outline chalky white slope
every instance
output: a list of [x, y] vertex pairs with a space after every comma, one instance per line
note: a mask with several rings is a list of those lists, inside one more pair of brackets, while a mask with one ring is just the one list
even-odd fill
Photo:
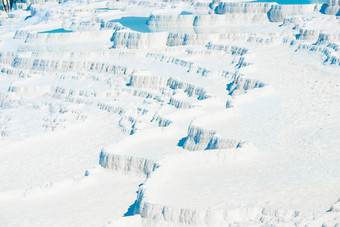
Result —
[[135, 1], [30, 1], [15, 4], [13, 12], [0, 14], [0, 226], [339, 226], [340, 220], [340, 1], [330, 0], [324, 4], [319, 1], [300, 1], [293, 6], [294, 1], [282, 1], [282, 5], [274, 2], [189, 0], [185, 1]]

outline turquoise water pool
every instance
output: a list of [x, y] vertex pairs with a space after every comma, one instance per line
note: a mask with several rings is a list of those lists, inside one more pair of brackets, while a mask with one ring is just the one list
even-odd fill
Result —
[[74, 31], [69, 30], [65, 30], [64, 28], [60, 28], [58, 29], [51, 30], [47, 31], [39, 32], [37, 33], [70, 33]]
[[118, 10], [120, 9], [112, 8], [96, 8], [96, 10], [107, 10], [109, 11], [112, 10], [110, 11], [114, 10]]
[[152, 32], [151, 31], [147, 25], [147, 23], [148, 17], [123, 17], [120, 19], [112, 20], [109, 22], [117, 22], [121, 24], [125, 27], [129, 28], [134, 31], [146, 33]]
[[179, 14], [182, 15], [192, 15], [193, 13], [187, 11], [183, 11]]

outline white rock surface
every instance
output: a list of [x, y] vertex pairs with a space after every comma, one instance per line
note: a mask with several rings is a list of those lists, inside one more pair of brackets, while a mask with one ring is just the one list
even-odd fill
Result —
[[178, 0], [45, 1], [35, 0], [16, 4], [12, 12], [0, 13], [0, 226], [214, 226], [340, 226], [339, 198], [340, 194], [339, 140], [340, 130], [340, 44], [339, 1], [329, 1], [325, 4], [285, 4], [238, 1]]

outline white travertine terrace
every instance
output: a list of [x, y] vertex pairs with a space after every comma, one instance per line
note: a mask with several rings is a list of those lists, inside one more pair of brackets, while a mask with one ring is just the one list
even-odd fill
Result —
[[136, 227], [171, 226], [340, 226], [340, 157], [339, 153], [340, 117], [340, 24], [339, 19], [340, 1], [332, 0], [323, 3], [279, 4], [275, 2], [199, 0], [73, 0], [57, 1], [28, 0], [15, 3], [9, 12], [0, 12], [0, 226], [132, 226]]

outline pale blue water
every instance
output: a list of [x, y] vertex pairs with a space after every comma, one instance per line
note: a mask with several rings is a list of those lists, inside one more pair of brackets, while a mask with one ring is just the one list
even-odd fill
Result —
[[74, 31], [68, 30], [63, 29], [65, 28], [60, 28], [58, 29], [51, 30], [47, 31], [39, 32], [37, 33], [69, 33]]
[[112, 10], [118, 10], [120, 9], [112, 8], [96, 8], [96, 10], [104, 10], [102, 11], [109, 10], [107, 11]]
[[183, 11], [179, 14], [182, 15], [192, 15], [193, 13], [187, 11]]
[[147, 33], [151, 32], [146, 23], [148, 19], [148, 17], [123, 17], [120, 19], [112, 20], [109, 22], [117, 22], [121, 24], [125, 27], [127, 27], [134, 31], [140, 32]]
[[253, 2], [275, 2], [279, 4], [321, 4], [326, 3], [326, 0], [257, 0]]

